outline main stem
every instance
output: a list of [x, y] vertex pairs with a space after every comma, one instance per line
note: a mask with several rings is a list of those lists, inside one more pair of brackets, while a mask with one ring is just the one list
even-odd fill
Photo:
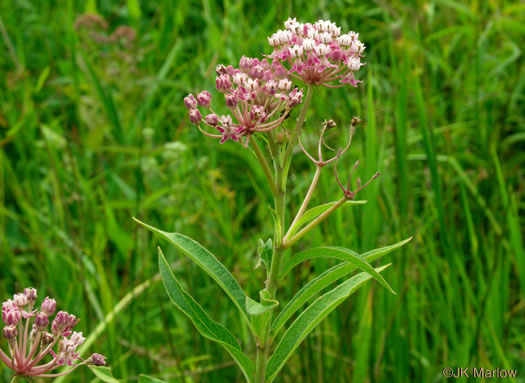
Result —
[[[285, 249], [282, 247], [285, 233], [286, 187], [288, 171], [294, 146], [301, 133], [307, 112], [313, 93], [312, 86], [308, 86], [306, 97], [291, 137], [285, 150], [284, 157], [272, 150], [273, 159], [275, 167], [275, 178], [276, 192], [274, 192], [274, 206], [276, 214], [280, 222], [280, 225], [275, 225], [274, 234], [273, 254], [267, 280], [266, 287], [272, 298], [275, 298], [278, 285], [278, 279], [281, 267], [282, 257]], [[270, 332], [273, 313], [271, 311], [267, 323], [264, 336], [260, 338], [264, 341], [257, 345], [256, 366], [255, 379], [254, 383], [265, 383], [265, 369], [269, 356], [271, 344]]]

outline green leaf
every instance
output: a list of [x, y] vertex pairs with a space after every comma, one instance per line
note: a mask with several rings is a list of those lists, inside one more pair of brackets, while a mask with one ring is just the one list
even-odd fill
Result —
[[247, 296], [246, 306], [248, 313], [252, 316], [257, 316], [262, 314], [274, 308], [279, 305], [278, 301], [271, 298], [269, 292], [265, 289], [260, 292], [260, 302], [256, 301]]
[[[284, 365], [288, 359], [304, 339], [323, 319], [339, 305], [362, 285], [372, 277], [369, 273], [360, 273], [341, 284], [317, 299], [295, 320], [282, 337], [273, 354], [268, 361], [265, 372], [266, 380], [269, 383], [273, 381], [280, 370]], [[373, 270], [377, 273], [385, 269], [388, 265]]]
[[375, 271], [371, 265], [362, 257], [357, 253], [351, 250], [340, 247], [319, 247], [304, 251], [287, 260], [283, 268], [283, 272], [281, 274], [281, 278], [287, 275], [289, 271], [299, 264], [307, 260], [324, 257], [330, 257], [339, 259], [353, 264], [361, 270], [369, 273], [383, 286], [388, 289], [391, 293], [396, 294], [383, 277]]
[[[325, 212], [338, 202], [334, 201], [321, 205], [317, 206], [306, 211], [291, 229], [289, 235], [288, 233], [287, 238], [292, 238], [294, 234], [295, 234], [304, 226]], [[355, 201], [347, 201], [341, 206], [352, 205], [360, 205], [368, 202], [364, 200], [357, 200]]]
[[[342, 278], [352, 272], [357, 268], [353, 263], [343, 262], [327, 270], [317, 277], [312, 280], [302, 287], [292, 299], [283, 309], [272, 324], [272, 335], [274, 338], [289, 318], [306, 302], [313, 296], [326, 287], [336, 281]], [[367, 252], [360, 256], [370, 263], [393, 251], [409, 242], [413, 238], [411, 237], [395, 244]]]
[[271, 298], [270, 293], [265, 289], [260, 291], [260, 303], [248, 297], [247, 300], [247, 309], [251, 316], [252, 324], [255, 330], [257, 339], [261, 344], [266, 342], [268, 325], [271, 319], [271, 314], [273, 309], [278, 306], [279, 302], [276, 300]]
[[88, 368], [90, 368], [97, 378], [103, 381], [103, 382], [112, 383], [120, 383], [122, 382], [116, 379], [112, 376], [111, 369], [107, 367], [99, 367], [91, 366]]
[[167, 233], [133, 218], [136, 222], [165, 239], [173, 245], [180, 251], [186, 255], [196, 263], [217, 282], [232, 300], [244, 316], [248, 323], [250, 323], [246, 306], [246, 295], [237, 281], [222, 263], [210, 252], [193, 239], [178, 233]]
[[175, 305], [190, 318], [201, 335], [209, 339], [217, 342], [227, 350], [241, 369], [249, 383], [254, 375], [254, 366], [252, 361], [242, 351], [236, 339], [225, 327], [211, 319], [205, 311], [182, 287], [171, 270], [171, 269], [159, 246], [159, 269], [164, 284], [170, 298]]
[[140, 375], [139, 378], [139, 383], [164, 383], [164, 381], [158, 379], [152, 378], [148, 376], [142, 375]]
[[263, 239], [259, 239], [257, 249], [256, 265], [253, 269], [257, 269], [263, 262], [267, 269], [270, 270], [271, 264], [271, 259], [273, 251], [273, 247], [271, 238], [265, 243]]

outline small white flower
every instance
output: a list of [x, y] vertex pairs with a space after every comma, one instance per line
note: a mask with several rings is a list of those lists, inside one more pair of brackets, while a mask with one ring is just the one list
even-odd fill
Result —
[[250, 78], [248, 78], [245, 83], [246, 85], [246, 89], [249, 91], [256, 91], [258, 88], [259, 87], [258, 80]]
[[322, 32], [324, 33], [319, 34], [319, 41], [323, 43], [330, 43], [332, 41], [332, 37], [330, 33], [326, 32]]
[[359, 54], [363, 52], [365, 48], [364, 44], [360, 41], [358, 40], [354, 41], [353, 40], [351, 44], [350, 45], [350, 50], [355, 53]]
[[327, 45], [323, 44], [320, 44], [315, 47], [314, 48], [315, 52], [317, 56], [323, 56], [327, 55], [330, 51], [330, 49]]
[[267, 37], [269, 45], [273, 47], [280, 45], [279, 39], [278, 38], [274, 32], [271, 37]]
[[247, 78], [248, 77], [246, 73], [240, 72], [239, 73], [235, 73], [233, 76], [233, 82], [238, 85], [243, 85]]
[[309, 51], [313, 50], [315, 46], [316, 45], [314, 40], [310, 38], [305, 38], [302, 43], [302, 48], [303, 46], [304, 50]]
[[349, 37], [354, 41], [354, 40], [358, 40], [359, 36], [359, 33], [357, 33], [353, 31], [352, 31], [348, 33]]
[[294, 46], [290, 48], [290, 53], [292, 58], [294, 58], [302, 56], [304, 52], [303, 51], [303, 47], [298, 45], [294, 45]]
[[278, 84], [278, 88], [281, 90], [290, 90], [292, 85], [292, 83], [290, 80], [286, 79], [281, 79]]
[[344, 34], [338, 37], [338, 43], [342, 46], [348, 46], [350, 45], [352, 41], [350, 36], [348, 34]]
[[347, 67], [352, 71], [356, 71], [360, 69], [361, 65], [360, 58], [350, 57], [347, 59]]
[[293, 31], [295, 31], [299, 24], [296, 19], [297, 18], [288, 18], [288, 19], [284, 24], [286, 29]]
[[362, 42], [358, 40], [355, 44], [356, 46], [356, 52], [359, 54], [363, 52], [365, 50], [365, 46]]
[[316, 40], [319, 38], [319, 33], [318, 31], [313, 29], [309, 29], [308, 32], [307, 37], [311, 39]]

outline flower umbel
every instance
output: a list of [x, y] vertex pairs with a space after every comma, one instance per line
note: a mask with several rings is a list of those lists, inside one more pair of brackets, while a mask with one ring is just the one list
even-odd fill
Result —
[[[99, 354], [94, 354], [86, 360], [81, 359], [77, 350], [85, 340], [81, 332], [70, 331], [78, 324], [79, 320], [73, 315], [63, 311], [58, 312], [51, 324], [51, 332], [48, 332], [50, 317], [54, 314], [56, 307], [56, 301], [47, 297], [43, 301], [40, 310], [33, 310], [37, 297], [37, 289], [27, 288], [23, 293], [15, 294], [12, 300], [5, 301], [2, 305], [2, 319], [6, 325], [3, 329], [3, 336], [8, 342], [9, 356], [0, 348], [0, 360], [18, 376], [48, 378], [52, 378], [68, 374], [80, 366], [85, 365], [105, 365], [105, 358]], [[53, 371], [62, 366], [70, 366], [68, 370], [58, 373]], [[58, 343], [58, 349], [55, 353], [54, 348]], [[48, 357], [52, 359], [44, 361], [44, 358]], [[34, 317], [34, 323], [30, 323]]]
[[[301, 103], [303, 98], [303, 91], [293, 87], [286, 70], [279, 60], [272, 60], [244, 57], [240, 59], [239, 68], [221, 65], [217, 66], [216, 90], [224, 94], [226, 106], [231, 110], [229, 114], [220, 116], [214, 112], [210, 106], [212, 96], [206, 91], [199, 93], [196, 98], [191, 94], [184, 99], [185, 104], [189, 111], [190, 121], [200, 129], [203, 134], [212, 137], [220, 138], [221, 144], [229, 140], [236, 141], [243, 140], [243, 145], [248, 146], [250, 136], [255, 133], [268, 132], [280, 126], [294, 107]], [[200, 128], [201, 121], [209, 127], [218, 130], [220, 134], [214, 134]], [[197, 105], [210, 111], [203, 119]]]
[[[341, 28], [328, 20], [319, 20], [313, 24], [309, 23], [304, 24], [297, 22], [295, 18], [289, 18], [284, 24], [286, 30], [279, 30], [267, 38], [269, 43], [275, 50], [269, 57], [282, 60], [290, 65], [289, 75], [308, 84], [330, 87], [340, 87], [348, 83], [356, 87], [359, 81], [355, 79], [354, 72], [358, 71], [363, 64], [361, 59], [365, 46], [359, 39], [359, 33], [351, 32], [341, 35]], [[340, 84], [332, 84], [338, 80]]]

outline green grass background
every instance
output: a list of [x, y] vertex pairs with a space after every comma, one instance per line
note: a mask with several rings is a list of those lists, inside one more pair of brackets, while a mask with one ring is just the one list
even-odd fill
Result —
[[[322, 89], [315, 93], [304, 141], [313, 143], [322, 120], [333, 117], [342, 128], [356, 114], [366, 122], [357, 130], [353, 146], [339, 166], [342, 172], [360, 158], [359, 176], [364, 180], [379, 169], [383, 175], [359, 197], [369, 204], [340, 210], [298, 246], [342, 245], [363, 252], [414, 235], [414, 241], [385, 259], [394, 263], [385, 275], [399, 295], [391, 295], [374, 283], [366, 286], [327, 318], [300, 347], [284, 369], [278, 382], [442, 382], [441, 369], [447, 367], [518, 368], [518, 382], [525, 382], [525, 262], [523, 246], [525, 143], [523, 42], [525, 38], [525, 5], [521, 2], [489, 0], [361, 1], [214, 1], [5, 0], [0, 3], [0, 296], [4, 299], [26, 286], [38, 287], [40, 296], [53, 295], [61, 307], [83, 318], [78, 327], [88, 335], [116, 307], [117, 312], [89, 349], [107, 355], [115, 375], [127, 382], [136, 381], [139, 373], [162, 376], [170, 382], [242, 382], [242, 378], [223, 349], [201, 338], [186, 317], [174, 310], [156, 276], [156, 239], [131, 220], [133, 216], [168, 231], [177, 231], [193, 237], [209, 248], [228, 266], [253, 298], [265, 279], [262, 270], [253, 270], [257, 239], [271, 237], [270, 196], [263, 174], [250, 152], [230, 142], [223, 145], [200, 134], [189, 122], [182, 99], [187, 93], [214, 88], [214, 65], [221, 63], [237, 65], [240, 56], [271, 53], [265, 39], [290, 16], [305, 22], [324, 18], [359, 33], [368, 50], [359, 88]], [[197, 267], [160, 242], [180, 279], [215, 319], [233, 329], [250, 354], [255, 352], [246, 328], [222, 291]], [[73, 28], [77, 17], [84, 12], [97, 12], [109, 22], [109, 32], [122, 24], [137, 29], [137, 41], [133, 47], [97, 45]], [[313, 173], [313, 165], [299, 152], [294, 160], [289, 202], [296, 212]], [[279, 295], [285, 303], [303, 283], [332, 265], [332, 261], [319, 260], [297, 269]], [[322, 176], [313, 203], [333, 201], [341, 196], [330, 168]], [[66, 382], [91, 382], [90, 371], [79, 371]], [[333, 145], [343, 145], [345, 133], [332, 138]], [[0, 380], [8, 382], [9, 372], [0, 366]]]

